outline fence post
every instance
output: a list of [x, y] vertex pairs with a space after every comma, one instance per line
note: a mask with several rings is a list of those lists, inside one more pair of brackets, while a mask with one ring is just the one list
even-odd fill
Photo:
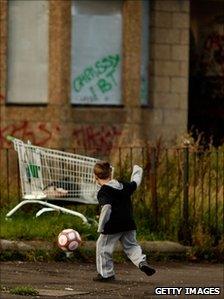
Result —
[[151, 165], [150, 170], [150, 175], [151, 189], [152, 203], [153, 221], [153, 227], [155, 231], [158, 229], [158, 211], [157, 192], [157, 188], [156, 169], [156, 150], [154, 147], [151, 149], [150, 162]]
[[185, 245], [189, 245], [191, 242], [191, 232], [189, 222], [189, 150], [188, 146], [185, 146], [183, 149], [183, 217], [181, 225], [181, 231], [182, 231], [181, 235], [183, 242]]

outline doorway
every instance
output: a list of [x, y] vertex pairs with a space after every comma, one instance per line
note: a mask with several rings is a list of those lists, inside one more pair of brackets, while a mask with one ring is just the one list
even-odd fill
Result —
[[190, 58], [189, 81], [189, 105], [188, 128], [195, 138], [200, 138], [200, 142], [205, 145], [211, 143], [216, 146], [218, 146], [224, 143], [224, 0], [200, 0], [196, 1], [191, 1], [190, 34]]

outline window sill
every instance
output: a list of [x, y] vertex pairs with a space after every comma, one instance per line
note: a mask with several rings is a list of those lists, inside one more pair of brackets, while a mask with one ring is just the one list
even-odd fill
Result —
[[5, 102], [5, 106], [14, 107], [44, 107], [48, 106], [49, 103], [9, 103]]
[[123, 103], [122, 105], [115, 105], [111, 104], [109, 105], [103, 104], [99, 105], [89, 104], [75, 104], [71, 103], [72, 108], [79, 108], [83, 109], [88, 108], [101, 108], [105, 109], [106, 108], [113, 109], [120, 108], [124, 108], [124, 107]]

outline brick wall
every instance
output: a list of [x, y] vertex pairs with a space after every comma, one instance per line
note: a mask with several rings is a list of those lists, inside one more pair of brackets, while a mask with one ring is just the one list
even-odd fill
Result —
[[71, 43], [70, 39], [71, 33], [70, 1], [57, 0], [50, 0], [49, 29], [49, 97], [47, 106], [31, 106], [7, 105], [6, 101], [7, 43], [7, 0], [1, 0], [1, 50], [0, 54], [1, 84], [1, 122], [0, 147], [10, 147], [6, 139], [7, 134], [12, 134], [24, 140], [30, 139], [33, 144], [57, 148], [71, 148], [75, 147], [100, 148], [103, 152], [107, 152], [115, 146], [143, 145], [148, 140], [155, 140], [162, 135], [165, 140], [170, 140], [175, 136], [185, 132], [187, 128], [187, 107], [188, 79], [189, 19], [189, 0], [167, 0], [159, 1], [155, 0], [151, 2], [150, 55], [150, 93], [149, 106], [142, 108], [139, 101], [140, 87], [140, 37], [141, 15], [140, 1], [124, 1], [124, 7], [123, 18], [124, 22], [123, 35], [124, 54], [123, 61], [123, 105], [119, 107], [79, 107], [70, 105], [70, 66], [71, 60], [70, 53]]
[[145, 110], [144, 117], [146, 126], [150, 128], [149, 135], [149, 139], [155, 139], [161, 136], [166, 140], [171, 140], [187, 131], [188, 103], [188, 77], [189, 43], [189, 21], [190, 15], [189, 0], [166, 0], [164, 1], [154, 1], [152, 7], [151, 25], [150, 68], [150, 97], [152, 108], [149, 114]]

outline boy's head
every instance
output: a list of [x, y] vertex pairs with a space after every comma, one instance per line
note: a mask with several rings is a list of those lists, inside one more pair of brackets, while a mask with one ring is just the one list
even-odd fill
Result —
[[94, 167], [94, 171], [95, 177], [97, 181], [106, 180], [110, 180], [111, 178], [112, 168], [109, 162], [103, 161], [99, 161], [101, 162], [97, 162]]

